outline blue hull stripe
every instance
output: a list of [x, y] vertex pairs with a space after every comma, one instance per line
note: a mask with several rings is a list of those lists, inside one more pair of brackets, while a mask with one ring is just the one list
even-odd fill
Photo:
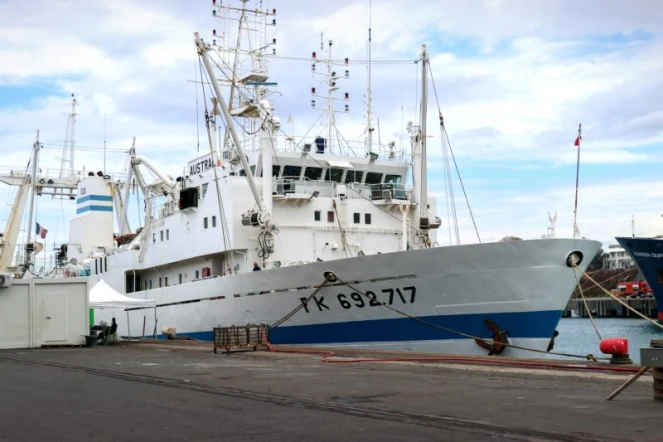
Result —
[[112, 202], [112, 197], [110, 196], [98, 195], [87, 195], [81, 197], [77, 199], [77, 204], [79, 204], [83, 203], [87, 201], [95, 201]]
[[[318, 344], [341, 343], [414, 341], [464, 339], [464, 337], [432, 327], [409, 318], [388, 319], [293, 326], [279, 326], [271, 332], [271, 342], [275, 344]], [[561, 318], [562, 311], [540, 311], [536, 312], [500, 313], [420, 317], [426, 321], [453, 330], [457, 330], [472, 336], [491, 338], [493, 333], [484, 324], [484, 319], [489, 318], [502, 330], [506, 329], [509, 338], [551, 338]], [[200, 332], [178, 333], [181, 335], [207, 341], [213, 341], [213, 330]]]
[[108, 212], [112, 212], [113, 210], [112, 206], [107, 206], [91, 205], [81, 208], [77, 209], [77, 214], [86, 213], [84, 212], [93, 211]]

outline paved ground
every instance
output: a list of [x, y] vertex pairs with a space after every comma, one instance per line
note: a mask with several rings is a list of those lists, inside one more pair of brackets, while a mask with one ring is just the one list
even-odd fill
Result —
[[611, 403], [604, 398], [626, 379], [628, 375], [417, 363], [324, 364], [315, 356], [251, 352], [215, 355], [206, 347], [140, 344], [89, 349], [0, 351], [0, 440], [99, 441], [267, 440], [274, 441], [307, 440], [440, 440], [459, 441], [512, 440], [590, 441], [607, 440], [661, 441], [660, 419], [663, 403], [652, 401], [652, 378], [643, 378]]

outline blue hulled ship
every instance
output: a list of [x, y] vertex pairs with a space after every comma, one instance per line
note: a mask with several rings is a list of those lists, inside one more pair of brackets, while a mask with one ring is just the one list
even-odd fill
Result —
[[631, 257], [637, 265], [650, 286], [657, 304], [658, 316], [658, 321], [663, 321], [663, 314], [661, 306], [663, 306], [663, 239], [655, 238], [615, 237], [618, 242]]

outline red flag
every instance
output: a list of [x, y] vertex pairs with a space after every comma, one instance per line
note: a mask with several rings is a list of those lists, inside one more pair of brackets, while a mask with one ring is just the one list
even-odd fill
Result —
[[574, 143], [574, 146], [580, 146], [580, 144], [581, 136], [579, 135], [576, 139]]

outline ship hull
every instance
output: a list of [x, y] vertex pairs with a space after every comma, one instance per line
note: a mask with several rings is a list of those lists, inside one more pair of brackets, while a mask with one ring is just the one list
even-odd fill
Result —
[[663, 240], [654, 238], [646, 238], [616, 237], [618, 242], [635, 262], [650, 286], [656, 302], [658, 314], [658, 320], [663, 322], [663, 314], [661, 307], [663, 304]]
[[[324, 271], [331, 271], [345, 283], [324, 287], [300, 311], [270, 332], [273, 344], [342, 346], [389, 350], [472, 354], [486, 354], [487, 350], [477, 345], [469, 336], [492, 339], [492, 333], [485, 323], [486, 318], [493, 321], [515, 345], [545, 351], [576, 283], [573, 271], [566, 262], [569, 253], [579, 251], [584, 255], [581, 268], [589, 263], [600, 246], [597, 241], [561, 239], [510, 242], [426, 249], [350, 258], [206, 279], [178, 285], [129, 294], [134, 297], [157, 300], [156, 312], [145, 310], [130, 311], [131, 336], [158, 336], [163, 326], [175, 327], [178, 335], [207, 340], [212, 340], [214, 327], [254, 323], [274, 324], [304, 302], [323, 281]], [[108, 321], [113, 315], [119, 319], [121, 335], [129, 332], [124, 311], [99, 310], [95, 317]], [[503, 354], [511, 356], [533, 356], [532, 352], [507, 347]], [[388, 310], [381, 302], [399, 311]]]

